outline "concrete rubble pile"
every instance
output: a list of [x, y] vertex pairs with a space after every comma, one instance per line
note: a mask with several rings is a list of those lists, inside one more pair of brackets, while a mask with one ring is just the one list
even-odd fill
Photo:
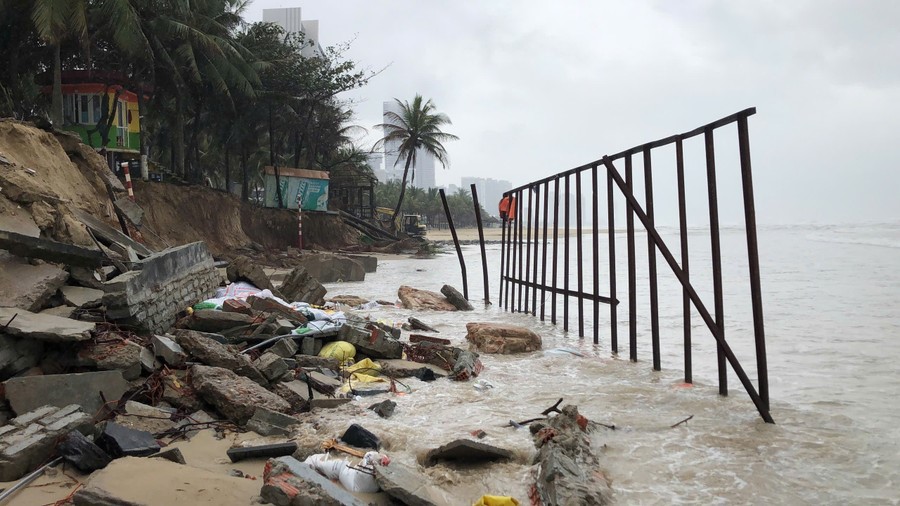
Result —
[[[125, 473], [172, 473], [172, 466], [191, 466], [176, 445], [205, 433], [254, 434], [268, 441], [228, 449], [230, 461], [256, 460], [261, 466], [254, 492], [271, 504], [443, 504], [445, 496], [425, 478], [423, 466], [481, 463], [515, 459], [511, 451], [468, 439], [438, 442], [419, 465], [393, 461], [382, 450], [379, 436], [350, 421], [362, 411], [386, 420], [404, 408], [391, 398], [412, 391], [401, 379], [468, 381], [485, 370], [478, 353], [522, 353], [541, 349], [540, 337], [524, 328], [473, 322], [469, 327], [470, 350], [454, 346], [452, 340], [431, 335], [439, 331], [416, 317], [401, 325], [375, 320], [370, 312], [390, 303], [343, 295], [324, 302], [326, 291], [312, 273], [325, 270], [323, 259], [292, 269], [278, 288], [262, 267], [246, 257], [238, 257], [224, 269], [216, 265], [203, 243], [193, 243], [159, 252], [144, 252], [118, 264], [45, 269], [32, 292], [0, 310], [0, 481], [14, 481], [61, 459], [84, 474], [84, 484], [71, 498], [74, 504], [143, 504], [110, 485]], [[402, 286], [397, 294], [402, 308], [418, 310], [472, 310], [471, 306], [454, 287], [444, 286], [441, 294]], [[346, 433], [334, 439], [314, 437], [315, 414], [332, 408], [348, 418]], [[246, 489], [246, 480], [216, 475], [207, 478], [238, 491]], [[354, 260], [364, 272], [374, 260]], [[348, 276], [355, 275], [354, 266], [341, 266]]]

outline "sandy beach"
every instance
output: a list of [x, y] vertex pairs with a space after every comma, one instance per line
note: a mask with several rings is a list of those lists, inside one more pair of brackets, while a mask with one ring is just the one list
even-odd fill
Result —
[[[433, 241], [452, 241], [452, 235], [449, 229], [429, 229], [426, 234], [426, 239]], [[478, 228], [457, 228], [456, 231], [458, 239], [463, 242], [475, 241], [479, 240]], [[502, 235], [502, 228], [497, 227], [493, 228], [487, 228], [483, 229], [485, 242], [500, 242]]]

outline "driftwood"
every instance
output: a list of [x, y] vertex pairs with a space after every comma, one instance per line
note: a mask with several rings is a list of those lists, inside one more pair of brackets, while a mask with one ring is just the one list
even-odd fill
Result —
[[693, 418], [694, 415], [691, 415], [686, 418], [670, 426], [670, 428], [674, 428], [680, 425], [685, 423]]

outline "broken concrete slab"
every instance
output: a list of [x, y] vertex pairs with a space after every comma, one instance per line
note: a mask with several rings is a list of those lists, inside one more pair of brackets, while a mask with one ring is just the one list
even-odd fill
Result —
[[284, 358], [290, 358], [297, 354], [299, 347], [293, 338], [287, 337], [277, 341], [274, 345], [267, 350], [269, 352]]
[[83, 408], [86, 413], [97, 414], [104, 402], [101, 393], [108, 403], [119, 400], [128, 389], [128, 384], [119, 371], [100, 371], [96, 372], [20, 377], [12, 378], [4, 382], [6, 397], [16, 414], [27, 412], [44, 405], [63, 407], [76, 403]]
[[78, 286], [72, 286], [66, 285], [59, 288], [59, 290], [62, 295], [64, 301], [71, 306], [90, 308], [99, 307], [102, 303], [102, 298], [106, 292], [100, 290]]
[[180, 449], [178, 448], [169, 448], [160, 452], [150, 456], [150, 458], [159, 458], [174, 462], [179, 464], [186, 465], [187, 463]]
[[599, 470], [600, 464], [599, 458], [593, 453], [589, 437], [585, 437], [585, 432], [589, 431], [590, 422], [578, 413], [577, 406], [567, 405], [562, 408], [559, 415], [539, 422], [531, 426], [535, 447], [539, 449], [535, 460], [538, 469], [535, 490], [542, 504], [610, 504], [612, 493], [609, 482], [603, 473]]
[[247, 423], [246, 428], [264, 436], [290, 436], [291, 428], [301, 423], [296, 418], [260, 406], [256, 408], [254, 414]]
[[306, 369], [316, 369], [321, 368], [336, 371], [340, 370], [340, 364], [337, 359], [325, 357], [320, 357], [313, 355], [303, 354], [301, 355], [295, 355], [295, 359], [297, 363], [297, 366]]
[[170, 337], [157, 335], [153, 335], [151, 339], [154, 355], [164, 361], [167, 365], [175, 367], [183, 365], [187, 359], [187, 354], [183, 348]]
[[65, 284], [69, 276], [68, 272], [53, 264], [43, 263], [33, 265], [21, 259], [13, 258], [0, 260], [0, 306], [21, 308], [30, 311], [38, 311], [44, 307], [50, 298], [56, 294], [58, 289]]
[[279, 412], [288, 412], [291, 408], [290, 404], [282, 398], [249, 379], [238, 375], [231, 371], [223, 368], [196, 365], [191, 368], [192, 384], [195, 389], [204, 400], [217, 408], [221, 414], [241, 425], [247, 422], [253, 415], [257, 407], [261, 406]]
[[[94, 473], [85, 481], [85, 485], [73, 495], [74, 506], [114, 506], [181, 505], [211, 504], [222, 505], [248, 505], [254, 503], [254, 498], [259, 495], [260, 482], [193, 467], [188, 473], [183, 465], [160, 458], [125, 457], [114, 461], [104, 469]], [[136, 478], [140, 480], [141, 487], [134, 486]], [[148, 491], [152, 491], [152, 497], [148, 497]]]
[[60, 439], [71, 431], [76, 430], [86, 434], [93, 430], [92, 418], [77, 405], [68, 405], [58, 409], [48, 406], [40, 406], [31, 413], [23, 413], [9, 425], [0, 428], [0, 481], [10, 481], [18, 479], [28, 472], [45, 463], [52, 456]]
[[327, 291], [318, 280], [310, 275], [304, 267], [300, 266], [295, 268], [290, 272], [282, 283], [280, 289], [285, 299], [294, 302], [306, 302], [310, 304], [319, 305], [324, 304], [324, 297]]
[[59, 445], [58, 448], [59, 455], [63, 457], [66, 461], [73, 465], [80, 471], [88, 474], [99, 469], [106, 467], [112, 460], [108, 454], [102, 449], [84, 436], [81, 432], [75, 431], [71, 431]]
[[266, 380], [263, 376], [252, 364], [249, 357], [245, 355], [234, 353], [215, 339], [216, 335], [182, 329], [175, 332], [176, 341], [182, 348], [203, 363], [210, 366], [228, 369], [242, 376], [247, 377], [260, 384], [265, 384]]
[[129, 456], [139, 457], [148, 456], [159, 452], [160, 446], [151, 433], [145, 431], [133, 429], [113, 422], [106, 422], [96, 442], [105, 452], [114, 458]]
[[502, 354], [525, 353], [540, 350], [542, 346], [542, 341], [540, 336], [528, 328], [513, 325], [497, 323], [481, 323], [473, 322], [466, 325], [467, 332], [466, 339], [480, 352], [492, 354]]
[[125, 380], [133, 380], [140, 377], [142, 370], [141, 353], [143, 347], [129, 340], [95, 343], [91, 342], [79, 345], [77, 357], [84, 364], [101, 370], [120, 371]]
[[375, 472], [376, 482], [383, 491], [403, 504], [410, 506], [433, 506], [437, 504], [433, 498], [426, 477], [420, 473], [415, 472], [412, 468], [396, 462], [392, 462], [386, 466], [375, 465]]
[[430, 326], [419, 319], [414, 317], [409, 317], [408, 321], [410, 325], [413, 330], [420, 330], [430, 332], [439, 333], [439, 331]]
[[0, 231], [0, 248], [20, 257], [33, 258], [66, 265], [92, 268], [99, 267], [108, 262], [107, 258], [102, 252], [41, 238], [20, 234], [14, 232]]
[[253, 310], [247, 302], [243, 300], [239, 299], [226, 299], [222, 304], [222, 311], [227, 312], [244, 314], [249, 316], [253, 316]]
[[360, 306], [369, 302], [368, 300], [361, 297], [356, 296], [352, 295], [337, 295], [330, 298], [329, 301], [336, 304], [340, 304], [352, 307]]
[[302, 324], [307, 323], [308, 319], [303, 314], [289, 306], [283, 305], [274, 299], [265, 297], [259, 297], [252, 295], [247, 297], [246, 301], [253, 310], [271, 314], [280, 317]]
[[267, 461], [264, 474], [264, 483], [260, 494], [265, 501], [280, 506], [309, 505], [342, 506], [366, 506], [366, 502], [361, 500], [342, 487], [323, 476], [310, 466], [290, 457], [279, 457]]
[[46, 314], [37, 314], [21, 309], [5, 307], [0, 307], [0, 326], [6, 334], [22, 338], [34, 339], [52, 342], [71, 342], [87, 340], [91, 338], [91, 333], [95, 328], [95, 323], [78, 321]]
[[77, 308], [70, 306], [64, 305], [44, 309], [36, 314], [41, 314], [55, 316], [63, 318], [72, 319], [76, 312]]
[[237, 462], [248, 459], [255, 458], [272, 458], [288, 456], [294, 453], [298, 448], [297, 442], [287, 442], [285, 443], [279, 443], [246, 447], [235, 447], [227, 449], [226, 454], [232, 462]]
[[132, 198], [125, 197], [114, 200], [114, 207], [129, 221], [137, 227], [141, 227], [144, 211]]
[[470, 302], [455, 288], [450, 285], [445, 284], [441, 289], [441, 293], [446, 297], [449, 302], [455, 306], [458, 310], [465, 311], [470, 311], [474, 309]]
[[263, 375], [269, 382], [276, 382], [283, 377], [290, 371], [287, 363], [284, 358], [270, 352], [266, 352], [261, 355], [253, 364]]
[[249, 315], [238, 313], [227, 312], [210, 309], [204, 309], [195, 311], [189, 316], [179, 321], [179, 325], [183, 325], [186, 328], [197, 331], [216, 333], [242, 326], [248, 326], [256, 322], [255, 318]]
[[439, 344], [443, 345], [448, 346], [452, 344], [451, 340], [447, 339], [430, 336], [423, 335], [419, 334], [410, 334], [409, 339], [410, 343], [414, 343], [427, 342]]
[[125, 427], [154, 434], [161, 433], [175, 428], [176, 424], [171, 418], [175, 411], [153, 406], [130, 400], [125, 403], [125, 412], [116, 417], [116, 422]]
[[383, 374], [393, 377], [401, 378], [418, 376], [421, 369], [426, 368], [432, 371], [435, 376], [442, 377], [448, 376], [448, 371], [438, 366], [431, 364], [399, 359], [382, 359], [377, 362], [381, 365]]
[[403, 349], [402, 345], [399, 341], [386, 337], [386, 333], [377, 327], [369, 328], [362, 328], [349, 324], [345, 324], [340, 327], [338, 334], [338, 340], [344, 341], [348, 342], [356, 347], [357, 351], [366, 355], [374, 359], [398, 359], [402, 357]]
[[118, 246], [123, 249], [131, 247], [140, 257], [145, 258], [154, 254], [154, 252], [142, 244], [134, 240], [108, 225], [104, 222], [89, 214], [76, 208], [70, 208], [76, 217], [80, 221], [89, 229], [102, 239]]
[[240, 281], [245, 281], [250, 283], [262, 290], [267, 289], [280, 298], [284, 298], [279, 290], [273, 284], [262, 268], [251, 259], [245, 256], [239, 256], [230, 262], [226, 270], [226, 275], [229, 281], [233, 282]]
[[374, 434], [360, 425], [354, 423], [349, 426], [340, 438], [343, 443], [358, 448], [379, 450], [381, 446], [381, 440]]
[[451, 371], [450, 377], [454, 380], [459, 381], [464, 381], [478, 376], [483, 369], [483, 365], [477, 354], [470, 351], [461, 350], [456, 355], [456, 360]]
[[377, 271], [377, 267], [378, 261], [377, 257], [369, 255], [346, 254], [345, 256], [359, 263], [363, 266], [365, 273], [373, 273]]
[[425, 455], [424, 464], [427, 468], [441, 462], [448, 462], [468, 464], [476, 464], [501, 460], [509, 460], [514, 456], [511, 451], [468, 439], [459, 439], [431, 450]]
[[341, 406], [350, 402], [353, 399], [347, 398], [313, 398], [309, 403], [311, 409], [333, 409]]
[[398, 290], [398, 298], [400, 299], [402, 307], [406, 309], [423, 310], [457, 311], [458, 309], [452, 304], [442, 295], [431, 291], [412, 288], [403, 284]]
[[387, 398], [386, 400], [370, 405], [367, 409], [374, 411], [379, 417], [384, 418], [389, 418], [392, 416], [397, 405], [395, 402]]
[[41, 361], [44, 350], [44, 343], [37, 340], [16, 338], [0, 334], [0, 380], [5, 380], [21, 372], [29, 369], [37, 365]]
[[329, 253], [317, 253], [315, 254], [305, 253], [298, 260], [298, 264], [303, 267], [314, 278], [322, 283], [364, 281], [366, 271], [362, 263], [346, 256]]

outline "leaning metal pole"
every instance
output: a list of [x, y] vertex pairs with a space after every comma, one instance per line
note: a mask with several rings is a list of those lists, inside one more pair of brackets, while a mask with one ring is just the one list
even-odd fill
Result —
[[463, 288], [463, 294], [464, 298], [468, 299], [467, 280], [467, 276], [465, 263], [457, 235], [455, 229], [452, 218], [446, 198], [444, 189], [439, 190], [446, 216], [448, 224], [455, 246], [460, 264]]

